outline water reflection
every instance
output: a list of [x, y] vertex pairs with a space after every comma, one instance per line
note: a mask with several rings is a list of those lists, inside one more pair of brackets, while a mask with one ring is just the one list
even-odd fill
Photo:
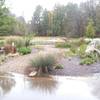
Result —
[[91, 85], [93, 88], [92, 92], [94, 96], [98, 97], [99, 100], [100, 100], [100, 77], [97, 77], [93, 80], [90, 81], [92, 82], [88, 85]]
[[51, 94], [54, 93], [54, 92], [57, 88], [58, 83], [57, 80], [52, 77], [36, 77], [38, 78], [33, 78], [30, 80], [29, 81], [29, 85], [31, 89], [35, 89], [42, 92], [43, 94], [43, 92], [47, 94], [47, 93]]
[[15, 83], [14, 79], [8, 77], [13, 75], [5, 73], [0, 73], [0, 96], [3, 95], [7, 94], [9, 91], [10, 93], [10, 91], [15, 84]]

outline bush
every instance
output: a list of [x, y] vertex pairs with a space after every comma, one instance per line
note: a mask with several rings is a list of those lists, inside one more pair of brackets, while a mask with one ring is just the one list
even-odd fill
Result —
[[84, 57], [86, 48], [88, 46], [85, 44], [83, 44], [79, 47], [78, 54], [80, 57]]
[[59, 64], [58, 63], [55, 67], [55, 69], [63, 69], [65, 67], [63, 65]]
[[94, 63], [98, 61], [98, 57], [96, 53], [90, 53], [92, 54], [85, 55], [84, 59], [83, 57], [80, 63], [82, 65], [86, 64], [87, 65], [93, 64]]
[[24, 46], [27, 47], [30, 45], [30, 41], [31, 41], [33, 36], [28, 34], [29, 35], [25, 35], [23, 38], [24, 42]]
[[64, 42], [60, 43], [56, 43], [56, 45], [54, 45], [58, 48], [70, 48], [72, 46], [68, 43]]
[[22, 54], [23, 55], [25, 55], [31, 53], [31, 49], [30, 48], [22, 47], [18, 49], [18, 52]]
[[37, 70], [41, 69], [42, 71], [42, 72], [46, 73], [52, 70], [53, 67], [56, 63], [56, 58], [51, 54], [38, 54], [40, 55], [36, 55], [36, 56], [31, 62], [31, 66], [37, 69]]
[[70, 51], [75, 54], [77, 54], [77, 49], [79, 49], [73, 46], [70, 48]]

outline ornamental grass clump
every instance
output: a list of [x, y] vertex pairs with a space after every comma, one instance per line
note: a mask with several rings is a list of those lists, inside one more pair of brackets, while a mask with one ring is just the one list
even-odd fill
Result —
[[46, 54], [42, 53], [44, 54], [39, 54], [35, 56], [33, 60], [31, 62], [31, 66], [35, 68], [37, 71], [39, 76], [40, 75], [42, 74], [40, 73], [47, 73], [52, 70], [54, 66], [56, 63], [56, 59], [54, 55], [52, 54]]

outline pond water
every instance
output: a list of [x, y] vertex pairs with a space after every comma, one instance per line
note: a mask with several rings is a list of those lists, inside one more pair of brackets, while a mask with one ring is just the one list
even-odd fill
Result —
[[4, 73], [0, 73], [0, 100], [100, 100], [100, 79], [99, 75], [90, 76], [86, 77], [62, 77], [58, 76], [52, 77], [53, 76], [49, 77], [31, 78], [28, 78], [21, 75], [15, 74], [8, 73], [10, 74]]

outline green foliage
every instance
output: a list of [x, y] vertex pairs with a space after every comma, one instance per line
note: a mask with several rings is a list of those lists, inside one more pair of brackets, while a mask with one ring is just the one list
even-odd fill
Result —
[[57, 64], [55, 67], [55, 69], [63, 69], [65, 67], [61, 64]]
[[71, 46], [70, 51], [75, 54], [77, 54], [77, 49], [79, 49], [74, 46]]
[[30, 48], [22, 47], [18, 49], [18, 52], [22, 54], [23, 55], [25, 55], [31, 53], [31, 49]]
[[93, 38], [95, 35], [95, 30], [92, 19], [90, 19], [86, 28], [86, 37]]
[[26, 47], [28, 47], [30, 44], [31, 39], [32, 41], [33, 35], [30, 35], [28, 34], [23, 37], [23, 38], [25, 46]]
[[87, 64], [85, 65], [90, 65], [98, 61], [99, 58], [98, 57], [96, 53], [90, 53], [92, 54], [88, 54], [84, 56], [84, 59], [83, 57], [80, 63], [82, 65]]
[[0, 35], [6, 35], [13, 34], [13, 30], [15, 23], [15, 19], [12, 15], [11, 17], [11, 14], [9, 10], [6, 6], [5, 4], [5, 0], [1, 0], [0, 3]]
[[65, 53], [65, 57], [72, 57], [78, 55], [74, 53], [70, 50], [66, 52]]
[[31, 62], [32, 67], [38, 68], [41, 67], [41, 68], [46, 67], [51, 68], [55, 65], [56, 61], [55, 57], [51, 54], [39, 54], [41, 55], [37, 55]]
[[57, 43], [56, 42], [55, 47], [60, 48], [70, 48], [72, 46], [70, 44], [65, 42], [60, 42], [62, 43]]
[[86, 48], [88, 46], [85, 44], [83, 44], [79, 47], [78, 54], [80, 57], [84, 57]]

